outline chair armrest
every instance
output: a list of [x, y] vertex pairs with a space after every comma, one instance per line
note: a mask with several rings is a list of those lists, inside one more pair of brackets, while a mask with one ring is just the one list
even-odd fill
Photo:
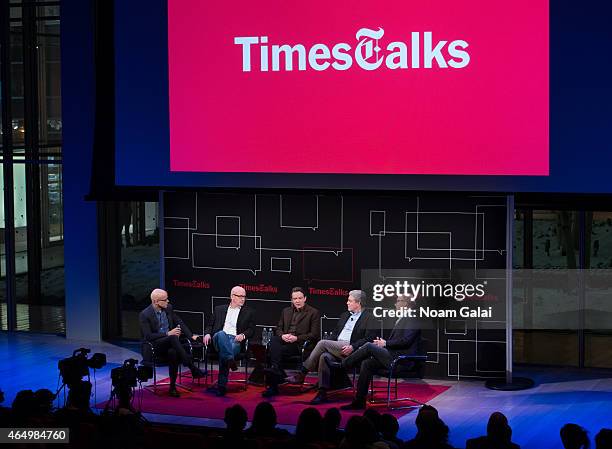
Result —
[[400, 361], [427, 361], [428, 356], [426, 355], [415, 354], [413, 355], [401, 355], [397, 356], [394, 360], [399, 362]]
[[301, 346], [301, 352], [303, 353], [308, 347], [309, 346], [314, 343], [314, 340], [312, 340], [308, 339], [310, 340], [305, 340]]
[[395, 357], [392, 361], [390, 365], [390, 371], [393, 372], [396, 366], [406, 362], [423, 362], [427, 361], [427, 355], [417, 354], [412, 354], [410, 355], [399, 355]]

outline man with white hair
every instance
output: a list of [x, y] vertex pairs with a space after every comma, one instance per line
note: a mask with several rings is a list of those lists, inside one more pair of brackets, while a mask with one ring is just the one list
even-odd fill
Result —
[[168, 293], [162, 289], [156, 288], [150, 293], [151, 304], [140, 313], [139, 318], [142, 338], [152, 344], [156, 353], [165, 354], [168, 359], [170, 383], [169, 395], [175, 397], [180, 396], [176, 388], [176, 379], [178, 372], [179, 362], [189, 368], [193, 378], [200, 378], [206, 374], [194, 365], [191, 357], [187, 352], [180, 341], [180, 337], [184, 336], [195, 341], [199, 337], [192, 333], [188, 327], [174, 311], [169, 303]]
[[366, 293], [361, 290], [351, 290], [347, 299], [347, 311], [341, 315], [331, 339], [319, 341], [310, 355], [303, 365], [301, 372], [286, 379], [291, 383], [303, 383], [307, 373], [316, 370], [318, 374], [318, 393], [310, 403], [316, 405], [327, 402], [327, 392], [332, 386], [332, 368], [338, 369], [338, 362], [347, 357], [366, 343], [375, 337], [375, 321], [373, 315], [365, 309]]
[[239, 286], [234, 286], [231, 291], [229, 304], [215, 306], [212, 323], [206, 329], [203, 341], [206, 346], [212, 341], [219, 354], [219, 373], [217, 385], [208, 389], [218, 396], [224, 396], [226, 392], [226, 385], [228, 381], [229, 369], [234, 371], [238, 368], [234, 357], [240, 353], [243, 343], [255, 334], [254, 311], [246, 306], [246, 290]]

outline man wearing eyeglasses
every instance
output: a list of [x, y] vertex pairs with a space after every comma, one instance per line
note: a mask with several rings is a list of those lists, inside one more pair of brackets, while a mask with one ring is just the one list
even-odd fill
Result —
[[[157, 288], [150, 293], [151, 304], [139, 314], [139, 319], [142, 338], [153, 345], [154, 351], [158, 354], [165, 354], [168, 359], [170, 383], [169, 396], [180, 397], [176, 387], [176, 380], [180, 363], [189, 368], [193, 378], [200, 378], [206, 374], [194, 365], [191, 357], [180, 342], [180, 336], [184, 336], [195, 341], [199, 336], [192, 333], [188, 327], [174, 311], [169, 303], [168, 294], [165, 290]], [[143, 354], [145, 360], [149, 355]]]
[[225, 396], [226, 390], [230, 368], [233, 372], [238, 368], [235, 358], [240, 352], [245, 341], [253, 336], [255, 332], [254, 311], [246, 306], [246, 291], [241, 286], [236, 286], [231, 289], [230, 304], [215, 306], [212, 323], [206, 329], [203, 341], [206, 346], [212, 341], [215, 348], [219, 354], [219, 373], [217, 385], [208, 390], [219, 396]]
[[[366, 408], [366, 399], [370, 382], [374, 373], [379, 369], [384, 368], [389, 369], [392, 360], [399, 355], [417, 354], [421, 332], [416, 321], [407, 317], [400, 317], [395, 320], [389, 336], [386, 340], [379, 336], [373, 341], [363, 345], [342, 361], [342, 366], [347, 369], [357, 366], [361, 362], [358, 382], [355, 397], [351, 403], [341, 407], [342, 410], [358, 410]], [[396, 298], [395, 309], [399, 311], [414, 307], [415, 303], [411, 295], [401, 295]]]

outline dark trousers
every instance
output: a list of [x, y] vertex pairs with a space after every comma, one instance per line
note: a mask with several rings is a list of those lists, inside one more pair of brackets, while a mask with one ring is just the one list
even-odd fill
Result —
[[392, 356], [386, 348], [379, 347], [372, 343], [366, 343], [344, 360], [343, 365], [350, 367], [354, 366], [361, 362], [361, 364], [355, 400], [360, 401], [365, 401], [368, 392], [368, 388], [374, 373], [381, 368], [389, 368], [392, 360]]
[[166, 336], [152, 342], [156, 355], [165, 355], [168, 360], [170, 382], [172, 386], [175, 384], [178, 372], [179, 363], [181, 363], [185, 366], [191, 366], [192, 362], [191, 356], [188, 353], [180, 341], [178, 336]]
[[280, 369], [281, 365], [282, 359], [286, 357], [296, 356], [300, 354], [300, 348], [298, 342], [290, 343], [284, 342], [281, 337], [277, 336], [273, 336], [270, 341], [269, 346], [269, 352], [270, 362], [272, 367]]

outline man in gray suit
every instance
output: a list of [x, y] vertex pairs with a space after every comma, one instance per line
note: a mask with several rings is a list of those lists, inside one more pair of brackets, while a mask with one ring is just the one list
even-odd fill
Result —
[[303, 383], [307, 372], [318, 370], [318, 393], [310, 403], [315, 405], [327, 402], [327, 392], [332, 386], [332, 369], [342, 369], [336, 366], [343, 358], [347, 357], [366, 343], [375, 337], [375, 320], [372, 314], [365, 309], [366, 294], [361, 290], [351, 290], [347, 300], [347, 311], [342, 314], [331, 339], [319, 341], [308, 358], [303, 364], [302, 370], [294, 376], [287, 378], [290, 383]]

